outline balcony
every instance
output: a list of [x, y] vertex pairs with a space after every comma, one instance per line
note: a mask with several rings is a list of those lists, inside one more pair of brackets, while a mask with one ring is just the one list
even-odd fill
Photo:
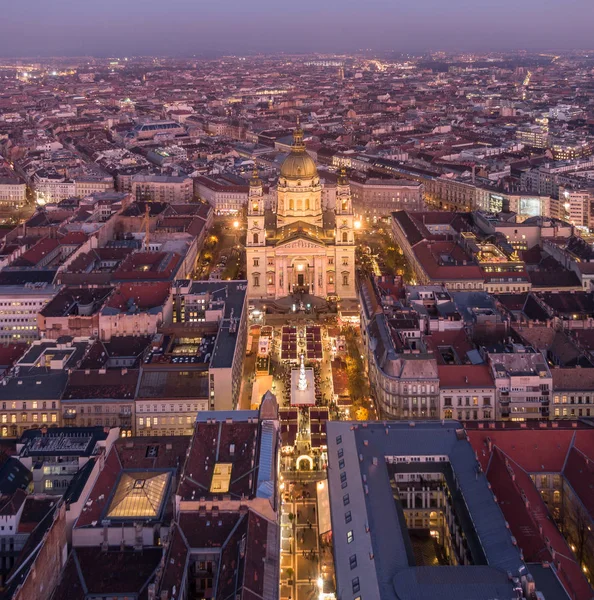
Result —
[[69, 410], [64, 412], [63, 417], [66, 421], [67, 420], [75, 419], [77, 415], [77, 412], [73, 410]]

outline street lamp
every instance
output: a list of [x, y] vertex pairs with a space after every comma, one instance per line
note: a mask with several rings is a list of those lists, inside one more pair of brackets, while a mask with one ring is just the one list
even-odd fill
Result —
[[361, 228], [362, 225], [361, 221], [358, 220], [354, 222], [354, 226], [357, 230]]
[[238, 245], [238, 235], [239, 221], [235, 220], [233, 223], [233, 225], [235, 232], [235, 236], [234, 245]]

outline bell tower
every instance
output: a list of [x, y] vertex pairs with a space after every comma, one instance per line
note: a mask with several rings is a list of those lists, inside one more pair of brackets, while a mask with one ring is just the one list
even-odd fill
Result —
[[246, 262], [248, 277], [248, 296], [253, 297], [264, 297], [266, 293], [266, 259], [265, 218], [263, 186], [255, 166], [249, 185], [247, 216], [246, 251]]
[[335, 210], [336, 216], [336, 245], [354, 245], [354, 219], [350, 187], [345, 168], [342, 167], [337, 181], [336, 196], [336, 206]]
[[262, 181], [259, 178], [257, 169], [255, 166], [249, 185], [247, 221], [247, 226], [246, 247], [260, 247], [265, 245], [265, 221], [264, 198]]
[[342, 168], [337, 183], [335, 216], [336, 222], [335, 228], [336, 250], [336, 293], [343, 298], [351, 298], [356, 296], [355, 287], [355, 253], [354, 218], [350, 188], [349, 182], [344, 168]]

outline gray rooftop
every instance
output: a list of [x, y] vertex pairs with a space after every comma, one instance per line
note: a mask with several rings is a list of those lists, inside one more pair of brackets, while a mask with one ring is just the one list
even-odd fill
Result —
[[230, 368], [233, 363], [238, 338], [240, 321], [246, 304], [247, 281], [220, 281], [216, 282], [200, 281], [194, 281], [191, 285], [190, 294], [210, 294], [212, 301], [220, 301], [224, 304], [223, 317], [219, 324], [219, 329], [210, 363], [210, 368]]
[[[362, 597], [389, 600], [434, 598], [431, 581], [437, 581], [441, 574], [455, 573], [457, 595], [451, 597], [473, 600], [514, 597], [511, 583], [507, 579], [507, 572], [517, 575], [526, 571], [518, 549], [513, 543], [502, 513], [489, 488], [486, 477], [478, 468], [476, 457], [459, 424], [434, 422], [417, 423], [413, 426], [400, 422], [366, 424], [334, 421], [328, 423], [329, 483], [338, 594], [349, 592], [352, 578], [359, 575]], [[463, 525], [472, 528], [475, 547], [472, 553], [478, 564], [472, 567], [427, 567], [420, 570], [411, 564], [407, 547], [408, 536], [393, 496], [388, 458], [421, 456], [420, 471], [432, 464], [442, 466], [449, 464], [459, 487], [459, 501], [465, 505]], [[350, 570], [349, 556], [355, 553], [364, 571]], [[337, 454], [339, 447], [344, 451], [345, 468], [339, 469]], [[349, 529], [354, 533], [354, 541], [348, 544], [343, 539]], [[342, 514], [351, 509], [352, 520], [348, 527]], [[341, 471], [346, 472], [348, 485], [343, 489], [340, 478]], [[344, 493], [349, 494], [349, 505], [345, 508], [343, 500]], [[439, 597], [450, 598], [443, 589], [439, 589]]]

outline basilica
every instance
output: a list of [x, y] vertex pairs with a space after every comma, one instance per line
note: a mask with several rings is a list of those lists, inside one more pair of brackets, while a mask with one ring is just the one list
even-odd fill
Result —
[[296, 294], [309, 294], [320, 297], [335, 296], [342, 298], [355, 298], [355, 257], [354, 220], [349, 183], [345, 173], [341, 173], [337, 183], [336, 206], [334, 211], [324, 211], [322, 204], [322, 189], [316, 165], [307, 152], [303, 140], [303, 132], [299, 126], [294, 132], [291, 151], [282, 164], [277, 189], [276, 215], [264, 208], [262, 183], [256, 172], [250, 182], [247, 217], [246, 257], [247, 261], [248, 294], [250, 298], [277, 299]]

